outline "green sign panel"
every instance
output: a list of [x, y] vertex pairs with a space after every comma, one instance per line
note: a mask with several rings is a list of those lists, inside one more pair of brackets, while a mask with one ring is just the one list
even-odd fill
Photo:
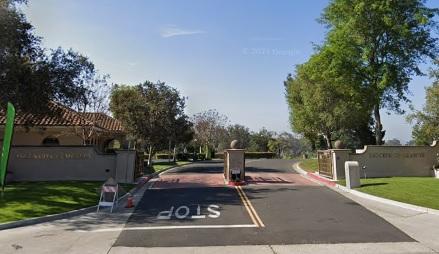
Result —
[[7, 108], [7, 115], [4, 134], [3, 145], [3, 146], [0, 159], [0, 185], [1, 185], [3, 189], [5, 184], [5, 179], [7, 168], [9, 156], [10, 146], [12, 139], [14, 123], [15, 115], [15, 110], [14, 106], [10, 103], [8, 103]]

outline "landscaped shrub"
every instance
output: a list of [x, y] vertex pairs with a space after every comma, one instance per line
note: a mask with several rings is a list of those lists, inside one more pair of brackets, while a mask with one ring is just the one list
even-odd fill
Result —
[[248, 159], [259, 159], [263, 158], [267, 159], [271, 159], [276, 157], [276, 153], [272, 152], [246, 152], [245, 154], [245, 158]]
[[192, 158], [193, 155], [188, 153], [178, 153], [177, 156], [177, 160], [180, 161], [187, 161], [190, 159], [188, 158]]
[[218, 153], [215, 153], [215, 154], [214, 158], [223, 159], [224, 159], [224, 153], [222, 152]]
[[[262, 158], [271, 159], [276, 157], [276, 153], [270, 152], [246, 152], [245, 154], [245, 158], [248, 159], [260, 159]], [[224, 153], [216, 153], [215, 156], [215, 158], [224, 159]]]
[[165, 154], [159, 153], [161, 154], [156, 154], [155, 157], [157, 159], [172, 159], [172, 154]]

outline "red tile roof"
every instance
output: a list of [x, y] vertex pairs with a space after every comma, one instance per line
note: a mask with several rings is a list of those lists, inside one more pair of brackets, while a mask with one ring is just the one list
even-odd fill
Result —
[[[49, 109], [50, 113], [40, 114], [29, 113], [17, 111], [14, 123], [16, 125], [39, 126], [95, 126], [104, 130], [122, 132], [123, 128], [120, 121], [102, 113], [80, 113], [59, 103], [53, 102], [49, 102]], [[0, 109], [0, 125], [4, 125], [6, 121], [5, 109]]]
[[86, 112], [81, 114], [90, 121], [93, 122], [100, 127], [111, 131], [116, 131], [120, 132], [124, 131], [123, 127], [120, 121], [103, 113]]

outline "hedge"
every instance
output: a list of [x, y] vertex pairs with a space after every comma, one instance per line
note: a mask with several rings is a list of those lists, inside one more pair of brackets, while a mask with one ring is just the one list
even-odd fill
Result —
[[[189, 158], [193, 159], [193, 154], [189, 153], [177, 153], [176, 156], [178, 161], [185, 161], [189, 160]], [[173, 159], [173, 154], [171, 153], [170, 155], [162, 153], [159, 153], [155, 155], [155, 159]], [[204, 160], [205, 159], [205, 155], [203, 154], [196, 154], [196, 159], [200, 160]]]
[[155, 154], [155, 159], [172, 159], [172, 152], [171, 154], [167, 155], [169, 154]]
[[[271, 159], [276, 157], [276, 153], [272, 152], [245, 152], [245, 158], [248, 159], [260, 159], [262, 158]], [[216, 158], [224, 159], [224, 153], [216, 153], [215, 155], [215, 159]]]

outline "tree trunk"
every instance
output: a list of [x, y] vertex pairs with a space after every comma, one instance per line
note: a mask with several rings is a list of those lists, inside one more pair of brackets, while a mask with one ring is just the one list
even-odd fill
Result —
[[173, 151], [173, 161], [175, 164], [176, 160], [176, 146], [174, 146]]
[[383, 144], [382, 127], [381, 119], [379, 110], [380, 108], [378, 103], [374, 108], [374, 113], [375, 127], [375, 131], [376, 145], [381, 145]]
[[316, 144], [315, 140], [312, 140], [310, 141], [311, 145], [311, 149], [312, 151], [316, 151]]
[[148, 167], [152, 167], [152, 155], [153, 149], [152, 145], [150, 145], [148, 151], [148, 164], [147, 162]]
[[170, 163], [171, 159], [170, 157], [171, 155], [171, 140], [169, 140], [168, 147], [168, 157], [167, 155], [168, 159], [168, 163]]
[[333, 147], [332, 148], [331, 138], [331, 134], [329, 133], [324, 135], [323, 135], [325, 139], [327, 146], [328, 149], [332, 149]]
[[208, 160], [210, 159], [210, 150], [208, 145], [206, 145], [205, 150], [205, 159]]

